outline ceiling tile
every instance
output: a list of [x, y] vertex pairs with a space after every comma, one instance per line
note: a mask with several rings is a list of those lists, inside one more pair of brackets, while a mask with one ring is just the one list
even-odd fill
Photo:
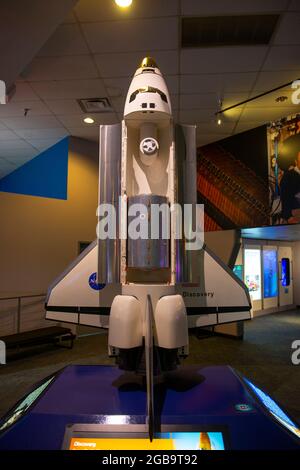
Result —
[[123, 96], [124, 97], [111, 98], [110, 100], [114, 109], [117, 113], [123, 113], [124, 111], [125, 97]]
[[39, 151], [38, 151], [31, 146], [27, 146], [29, 147], [25, 149], [10, 149], [8, 150], [0, 149], [0, 157], [3, 158], [9, 162], [14, 163], [21, 163], [39, 154]]
[[36, 129], [55, 128], [62, 127], [60, 123], [55, 117], [51, 115], [52, 116], [38, 116], [40, 117], [34, 116], [21, 117], [7, 118], [2, 118], [2, 120], [9, 128], [13, 130], [24, 129]]
[[216, 0], [208, 2], [207, 0], [181, 0], [181, 9], [182, 15], [198, 15], [200, 16], [217, 15], [244, 14], [255, 13], [279, 12], [283, 10], [287, 7], [288, 1], [286, 0], [253, 0], [246, 2], [238, 2], [235, 0]]
[[15, 132], [21, 137], [27, 140], [36, 139], [57, 139], [62, 138], [68, 135], [69, 134], [67, 130], [67, 129], [61, 127], [61, 128], [38, 129], [20, 129]]
[[300, 44], [300, 13], [294, 12], [289, 13], [285, 13], [281, 19], [279, 27], [276, 33], [272, 43], [275, 45], [287, 45]]
[[263, 46], [249, 47], [238, 47], [203, 48], [199, 49], [186, 49], [181, 51], [181, 74], [200, 74], [204, 69], [206, 73], [247, 72], [258, 71], [262, 64], [268, 48]]
[[139, 50], [142, 51], [178, 49], [178, 22], [177, 18], [156, 18], [154, 19], [144, 19], [97, 23], [86, 23], [82, 25], [85, 35], [91, 50], [94, 53], [117, 52], [127, 52]]
[[1, 155], [3, 156], [3, 152], [11, 151], [12, 152], [19, 151], [20, 153], [23, 151], [27, 150], [32, 151], [33, 149], [31, 145], [27, 142], [22, 139], [19, 138], [18, 140], [12, 140], [0, 141], [0, 149], [2, 153]]
[[143, 17], [152, 17], [177, 15], [179, 10], [179, 0], [142, 0], [134, 1], [129, 9], [121, 10], [123, 9], [118, 8], [112, 0], [80, 0], [75, 7], [76, 15], [81, 22], [90, 22], [99, 21], [116, 20]]
[[243, 112], [240, 118], [241, 122], [246, 121], [253, 121], [258, 120], [261, 124], [285, 117], [296, 112], [295, 107], [289, 106], [291, 107], [279, 107], [281, 108], [274, 107], [262, 108], [250, 107], [246, 107]]
[[80, 126], [82, 127], [77, 127], [71, 128], [69, 129], [70, 135], [74, 136], [75, 137], [83, 138], [88, 140], [97, 141], [99, 140], [99, 128], [98, 126], [94, 126], [86, 127]]
[[196, 124], [197, 128], [197, 133], [198, 135], [203, 134], [208, 134], [212, 135], [217, 134], [215, 135], [226, 134], [226, 133], [230, 134], [234, 131], [235, 123], [231, 122], [230, 123], [224, 122], [220, 125], [219, 125], [215, 122], [210, 122], [208, 123], [200, 123]]
[[9, 140], [14, 140], [18, 139], [18, 137], [13, 131], [9, 130], [0, 130], [0, 141]]
[[232, 106], [234, 106], [243, 101], [248, 99], [249, 95], [249, 93], [224, 93], [223, 96], [222, 107], [223, 109]]
[[127, 94], [130, 85], [131, 79], [131, 77], [126, 77], [128, 78], [123, 77], [125, 78], [107, 78], [103, 80], [105, 86], [108, 93], [110, 97], [116, 98], [125, 97]]
[[178, 74], [178, 55], [177, 51], [154, 51], [151, 47], [150, 49], [138, 52], [132, 52], [105, 54], [99, 54], [94, 57], [96, 61], [100, 75], [104, 78], [111, 77], [132, 77], [137, 69], [143, 58], [148, 55], [153, 56], [156, 61], [158, 66], [163, 74], [175, 75]]
[[106, 91], [101, 80], [99, 79], [90, 79], [85, 80], [70, 80], [54, 81], [36, 82], [32, 82], [31, 85], [35, 92], [44, 100], [72, 99], [101, 97], [106, 96]]
[[299, 0], [290, 0], [289, 6], [289, 10], [296, 11], [300, 11], [300, 4]]
[[277, 46], [271, 47], [266, 60], [263, 67], [263, 71], [275, 71], [277, 72], [283, 70], [293, 70], [298, 71], [299, 69], [300, 45], [292, 45], [290, 46]]
[[45, 100], [46, 103], [50, 110], [56, 115], [78, 114], [82, 114], [82, 110], [80, 106], [76, 100], [64, 100], [60, 99], [62, 100]]
[[27, 139], [27, 142], [31, 145], [36, 149], [40, 151], [43, 151], [51, 147], [61, 140], [60, 136], [59, 138], [45, 139]]
[[7, 129], [7, 125], [6, 127], [3, 122], [0, 121], [0, 130], [6, 130]]
[[1, 159], [1, 156], [0, 158], [0, 179], [2, 178], [13, 171], [17, 167], [15, 166], [17, 165], [12, 162], [8, 162], [5, 160]]
[[[255, 107], [260, 108], [264, 107], [276, 108], [286, 108], [290, 106], [295, 106], [295, 112], [300, 111], [300, 105], [293, 104], [292, 99], [292, 95], [295, 91], [291, 88], [287, 90], [279, 90], [276, 92], [271, 93], [267, 95], [254, 100], [248, 103], [246, 107]], [[287, 98], [284, 102], [276, 102], [277, 98], [283, 96]], [[256, 94], [254, 93], [252, 96]]]
[[16, 84], [16, 90], [10, 102], [30, 101], [39, 100], [39, 98], [36, 94], [32, 89], [28, 83], [24, 82], [19, 82], [19, 80]]
[[76, 115], [60, 115], [59, 118], [60, 122], [68, 129], [72, 128], [85, 127], [99, 127], [100, 124], [112, 124], [117, 122], [117, 116], [113, 113], [99, 113], [97, 114], [89, 114], [88, 116], [92, 117], [95, 121], [95, 124], [84, 124], [83, 119], [87, 116], [86, 114]]
[[[245, 106], [243, 105], [242, 105], [229, 110], [224, 112], [221, 116], [222, 122], [231, 122], [235, 123], [238, 121]], [[225, 109], [225, 106], [222, 108]], [[216, 118], [217, 120], [217, 115]]]
[[257, 74], [252, 72], [250, 73], [241, 73], [211, 74], [189, 75], [181, 75], [180, 80], [180, 89], [182, 93], [205, 93], [214, 92], [218, 93], [229, 92], [245, 92], [251, 90]]
[[[131, 80], [131, 76], [127, 78], [108, 78], [104, 80], [104, 84], [105, 84], [108, 95], [112, 98], [122, 98], [124, 99], [127, 94]], [[179, 92], [179, 77], [177, 76], [165, 75], [164, 78], [166, 82], [169, 93], [176, 96]]]
[[204, 93], [202, 94], [182, 94], [180, 97], [180, 109], [187, 109], [185, 110], [194, 109], [212, 109], [217, 112], [218, 106], [218, 97], [216, 93]]
[[22, 74], [22, 75], [27, 81], [56, 80], [76, 79], [93, 78], [99, 76], [91, 56], [87, 55], [82, 55], [74, 57], [73, 56], [53, 57], [43, 57], [35, 58]]
[[0, 114], [1, 120], [5, 123], [4, 118], [13, 117], [19, 117], [24, 116], [24, 110], [29, 109], [28, 113], [26, 117], [35, 116], [40, 116], [51, 115], [51, 113], [42, 101], [24, 101], [20, 102], [10, 102], [3, 106], [0, 106]]
[[300, 78], [300, 64], [298, 71], [288, 71], [260, 72], [258, 76], [257, 80], [253, 89], [253, 91], [259, 91], [264, 92]]
[[219, 134], [203, 134], [199, 133], [201, 134], [197, 134], [196, 140], [197, 144], [197, 147], [204, 146], [202, 145], [207, 145], [214, 142], [218, 142], [218, 141], [228, 137], [231, 135], [229, 133]]
[[164, 76], [168, 90], [171, 95], [175, 95], [179, 94], [179, 76], [165, 75], [167, 76]]
[[211, 122], [215, 121], [215, 117], [214, 110], [202, 109], [197, 109], [192, 110], [181, 110], [180, 113], [180, 122], [184, 124], [188, 124], [203, 123]]
[[63, 22], [63, 24], [77, 23], [76, 22], [76, 18], [74, 14], [74, 11], [73, 10], [68, 13], [68, 14], [65, 18]]
[[86, 44], [78, 24], [63, 24], [58, 27], [54, 33], [46, 43], [41, 49], [37, 55], [37, 57], [50, 56], [58, 56], [73, 55], [88, 54], [89, 52], [88, 48]]

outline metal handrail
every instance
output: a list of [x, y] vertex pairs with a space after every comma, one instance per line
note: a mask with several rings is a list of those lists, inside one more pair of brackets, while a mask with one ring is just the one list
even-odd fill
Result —
[[41, 297], [46, 296], [46, 293], [44, 293], [42, 294], [25, 295], [9, 297], [0, 297], [0, 301], [3, 300], [12, 300], [17, 299], [28, 298]]
[[0, 301], [7, 300], [16, 300], [18, 301], [17, 314], [17, 332], [15, 333], [20, 333], [21, 325], [21, 303], [22, 299], [29, 298], [45, 297], [47, 293], [43, 293], [43, 294], [23, 295], [19, 296], [7, 297], [0, 297]]

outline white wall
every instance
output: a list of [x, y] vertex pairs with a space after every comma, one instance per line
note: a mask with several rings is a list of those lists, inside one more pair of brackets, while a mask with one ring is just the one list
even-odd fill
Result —
[[[36, 293], [46, 293], [49, 285], [78, 255], [78, 241], [93, 241], [96, 237], [96, 212], [98, 197], [98, 145], [81, 139], [74, 138], [70, 140], [68, 170], [68, 195], [67, 200], [61, 200], [0, 192], [0, 215], [1, 219], [0, 242], [0, 297]], [[31, 299], [24, 301], [24, 305], [21, 329], [25, 330], [37, 328], [45, 325], [43, 304], [45, 299]], [[0, 302], [0, 336], [14, 333], [16, 329], [16, 301]]]

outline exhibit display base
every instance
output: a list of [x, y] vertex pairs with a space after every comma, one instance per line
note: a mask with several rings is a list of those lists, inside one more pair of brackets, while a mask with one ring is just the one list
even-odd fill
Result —
[[177, 450], [266, 449], [300, 449], [300, 431], [297, 425], [269, 396], [228, 366], [204, 367], [184, 367], [156, 379], [154, 388], [155, 432], [153, 442], [149, 441], [147, 419], [147, 394], [143, 378], [132, 374], [124, 373], [115, 367], [98, 365], [92, 366], [71, 365], [41, 382], [0, 421], [0, 450], [25, 449], [85, 449], [106, 450], [129, 449]]

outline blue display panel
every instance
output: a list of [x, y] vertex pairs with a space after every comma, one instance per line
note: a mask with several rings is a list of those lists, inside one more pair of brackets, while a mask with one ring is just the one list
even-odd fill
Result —
[[234, 274], [242, 281], [243, 281], [243, 266], [241, 265], [235, 265], [233, 269]]
[[290, 262], [289, 258], [282, 258], [281, 263], [281, 283], [283, 287], [287, 287], [290, 286]]
[[53, 377], [48, 378], [41, 384], [27, 395], [26, 394], [25, 398], [18, 403], [15, 408], [8, 413], [0, 422], [0, 432], [4, 431], [9, 427], [17, 422], [21, 418], [22, 418], [27, 411], [36, 401], [40, 396], [43, 393], [53, 380], [55, 376], [51, 376]]
[[278, 286], [277, 263], [277, 250], [264, 250], [263, 253], [264, 287], [264, 298], [270, 298], [278, 296]]

